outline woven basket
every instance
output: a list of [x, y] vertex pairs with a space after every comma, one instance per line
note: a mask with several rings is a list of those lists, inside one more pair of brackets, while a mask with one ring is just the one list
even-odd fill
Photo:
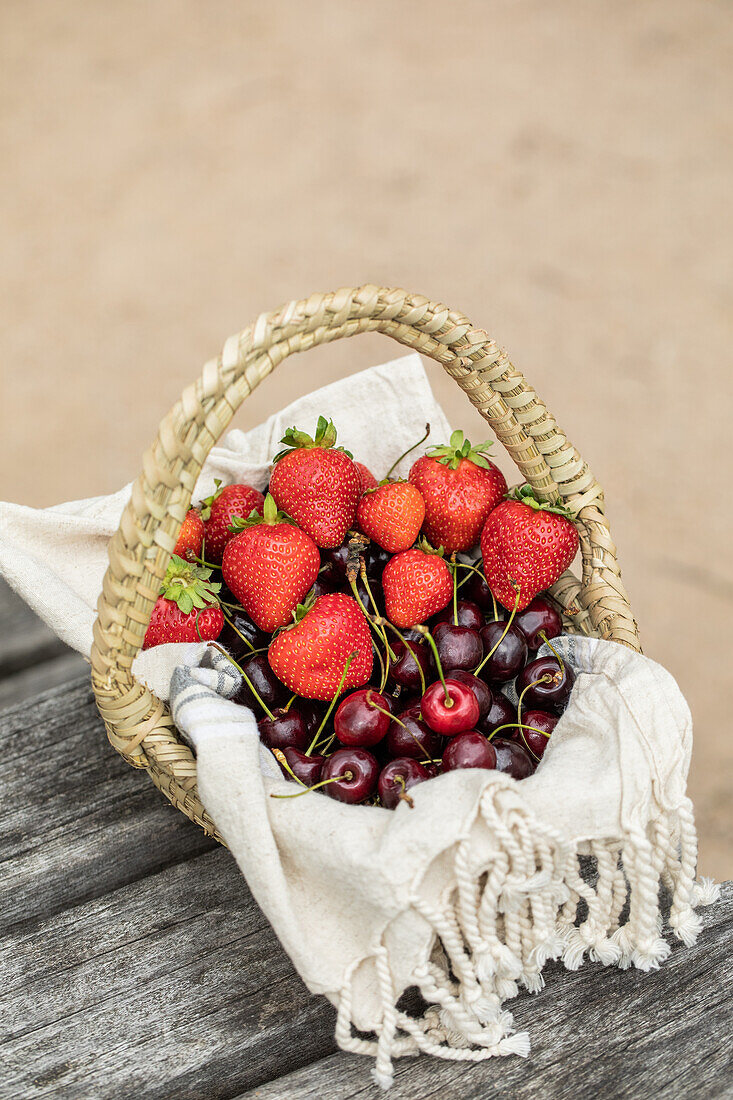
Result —
[[565, 611], [566, 628], [618, 641], [639, 651], [638, 632], [620, 576], [616, 550], [604, 512], [602, 488], [532, 388], [490, 337], [461, 314], [421, 296], [394, 289], [365, 285], [292, 302], [275, 312], [261, 315], [254, 324], [227, 341], [219, 358], [206, 363], [199, 381], [189, 387], [161, 423], [157, 439], [143, 458], [143, 467], [109, 548], [109, 563], [99, 601], [91, 656], [93, 689], [112, 746], [133, 766], [145, 769], [170, 802], [212, 835], [218, 835], [197, 794], [195, 758], [177, 735], [168, 707], [132, 676], [131, 665], [141, 646], [162, 579], [206, 457], [229, 424], [239, 406], [287, 355], [364, 332], [381, 332], [441, 364], [489, 424], [539, 498], [550, 501], [561, 498], [576, 511], [582, 558], [582, 580], [566, 572], [552, 590]]

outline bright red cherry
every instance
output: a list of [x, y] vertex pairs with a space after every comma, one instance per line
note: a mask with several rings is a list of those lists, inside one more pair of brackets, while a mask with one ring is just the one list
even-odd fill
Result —
[[465, 670], [451, 670], [451, 678], [469, 686], [476, 696], [479, 707], [479, 722], [487, 715], [492, 705], [493, 694], [488, 685], [482, 680]]
[[419, 705], [398, 713], [399, 723], [395, 718], [390, 725], [386, 741], [387, 750], [392, 758], [414, 758], [424, 763], [432, 759], [440, 757], [443, 743], [443, 738], [420, 719], [420, 709]]
[[545, 656], [528, 663], [516, 678], [516, 693], [522, 697], [523, 706], [543, 710], [550, 708], [562, 707], [568, 698], [575, 681], [575, 675], [571, 667], [566, 663], [561, 663], [553, 656]]
[[409, 758], [397, 758], [388, 763], [381, 771], [378, 782], [378, 792], [382, 805], [389, 809], [395, 808], [399, 802], [411, 787], [430, 778], [428, 772], [417, 760]]
[[456, 669], [469, 670], [479, 665], [483, 657], [484, 650], [480, 635], [476, 630], [466, 626], [455, 625], [451, 622], [443, 621], [434, 627], [432, 633], [436, 644], [441, 665], [446, 672]]
[[480, 633], [484, 648], [487, 654], [496, 647], [493, 653], [484, 664], [480, 674], [491, 683], [505, 683], [511, 680], [519, 673], [527, 659], [527, 645], [523, 635], [513, 624], [507, 628], [506, 623], [501, 621], [493, 621], [485, 624]]
[[284, 749], [288, 747], [299, 749], [305, 749], [309, 742], [309, 737], [305, 722], [299, 712], [291, 710], [287, 711], [281, 708], [276, 708], [272, 713], [273, 717], [265, 716], [258, 721], [258, 727], [261, 740], [269, 748], [275, 748]]
[[482, 734], [475, 730], [471, 730], [459, 734], [450, 740], [443, 754], [442, 767], [444, 772], [459, 769], [474, 768], [495, 769], [497, 760], [496, 753], [491, 743]]
[[[325, 761], [325, 757], [318, 755], [309, 756], [297, 749], [289, 746], [283, 749], [282, 752], [292, 772], [307, 786], [313, 786], [321, 777], [322, 767]], [[283, 768], [283, 772], [288, 775], [287, 771]]]
[[525, 609], [517, 613], [513, 623], [521, 632], [525, 638], [529, 649], [535, 650], [539, 648], [545, 640], [558, 636], [562, 631], [562, 619], [559, 612], [547, 597], [537, 595]]
[[[421, 704], [421, 713], [426, 723], [435, 731], [447, 736], [451, 736], [473, 728], [479, 718], [479, 705], [475, 695], [471, 688], [455, 679], [448, 677], [445, 682], [445, 690], [442, 682], [438, 681], [430, 685], [423, 696]], [[446, 700], [446, 690], [449, 696]]]
[[334, 730], [339, 741], [344, 745], [368, 748], [376, 744], [384, 738], [390, 726], [391, 699], [372, 689], [368, 688], [356, 691], [345, 697], [338, 706], [334, 718]]
[[331, 797], [345, 803], [354, 804], [363, 802], [373, 794], [377, 784], [379, 773], [379, 765], [374, 755], [365, 749], [353, 747], [336, 750], [326, 761], [321, 770], [321, 780], [332, 780], [320, 789]]
[[490, 741], [496, 755], [496, 769], [518, 780], [525, 778], [532, 774], [535, 769], [535, 765], [529, 753], [524, 746], [515, 741], [505, 738], [497, 737]]
[[[457, 625], [469, 628], [476, 631], [480, 630], [484, 623], [484, 616], [478, 604], [470, 600], [459, 599], [457, 603]], [[435, 625], [444, 622], [454, 624], [454, 612], [453, 605], [451, 602], [444, 610], [439, 613], [433, 621]]]

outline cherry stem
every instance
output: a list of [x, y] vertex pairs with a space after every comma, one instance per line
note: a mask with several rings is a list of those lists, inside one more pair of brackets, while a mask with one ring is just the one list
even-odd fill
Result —
[[555, 648], [548, 639], [544, 631], [540, 631], [539, 634], [543, 641], [548, 647], [560, 665], [561, 675], [563, 678], [565, 675], [565, 666], [562, 658]]
[[[360, 557], [360, 575], [372, 606], [374, 614], [375, 620], [379, 620], [381, 616], [370, 586], [363, 557]], [[385, 632], [382, 626], [381, 632], [385, 646], [386, 652], [387, 668], [389, 668], [390, 658], [394, 658], [395, 654], [391, 649]]]
[[395, 469], [404, 458], [426, 440], [430, 432], [430, 424], [426, 423], [424, 435], [408, 449], [400, 455], [390, 468], [385, 477], [384, 480], [388, 480]]
[[363, 614], [367, 621], [384, 645], [388, 664], [390, 656], [390, 648], [384, 630], [379, 628], [374, 618], [367, 610], [362, 601], [357, 589], [355, 576], [349, 573], [347, 576], [354, 596]]
[[458, 626], [457, 597], [457, 572], [455, 567], [456, 563], [456, 557], [454, 552], [451, 556], [451, 561], [453, 581], [453, 622], [454, 626]]
[[380, 617], [379, 622], [382, 627], [387, 626], [393, 631], [402, 642], [413, 658], [417, 667], [421, 682], [422, 694], [424, 694], [427, 687], [422, 667], [416, 655], [416, 651], [413, 646], [395, 626], [388, 620]]
[[402, 788], [398, 797], [400, 801], [404, 801], [412, 808], [414, 808], [414, 802], [411, 796], [407, 793], [406, 784], [403, 776], [397, 774], [394, 778], [394, 782]]
[[518, 724], [521, 724], [521, 715], [524, 696], [530, 688], [541, 683], [551, 683], [553, 679], [551, 675], [545, 673], [544, 675], [526, 685], [519, 696], [517, 710], [517, 720]]
[[279, 763], [293, 779], [295, 779], [301, 786], [305, 787], [306, 785], [293, 771], [287, 761], [281, 749], [277, 748], [273, 748], [271, 751]]
[[237, 669], [247, 684], [254, 697], [265, 713], [271, 720], [275, 720], [274, 715], [264, 702], [256, 690], [247, 674], [238, 662], [217, 643], [213, 642], [211, 645], [225, 656]]
[[[473, 675], [478, 676], [480, 672], [496, 651], [506, 636], [511, 626], [517, 611], [520, 595], [519, 590], [517, 590], [514, 607], [501, 635], [490, 651], [483, 659], [474, 671]], [[494, 605], [496, 615], [496, 605]]]
[[448, 710], [453, 707], [454, 702], [447, 688], [444, 674], [437, 647], [435, 642], [427, 628], [423, 624], [415, 627], [426, 639], [432, 650], [440, 680], [444, 689], [445, 697], [445, 705]]
[[288, 712], [292, 704], [299, 695], [295, 692], [288, 701], [283, 710], [286, 712]]
[[306, 755], [310, 756], [316, 745], [325, 725], [333, 710], [337, 699], [344, 685], [350, 665], [357, 655], [356, 652], [352, 652], [346, 660], [339, 684], [336, 691], [307, 751]]
[[[225, 620], [230, 627], [250, 649], [254, 653], [255, 649], [251, 643], [234, 624], [230, 617], [223, 612]], [[229, 609], [233, 609], [233, 605], [226, 603], [221, 605]]]
[[541, 729], [524, 724], [518, 721], [513, 723], [506, 723], [498, 727], [494, 730], [486, 737], [490, 742], [495, 735], [503, 729], [516, 728], [523, 730], [525, 729], [539, 733], [549, 739], [550, 735]]
[[371, 693], [368, 690], [367, 695], [366, 702], [368, 706], [379, 711], [405, 728], [407, 728], [403, 722], [396, 716], [391, 713], [390, 711], [376, 703], [371, 701], [370, 697]]
[[353, 774], [350, 770], [340, 775], [322, 780], [310, 787], [307, 787], [303, 790], [293, 794], [283, 795], [271, 793], [270, 797], [279, 799], [294, 798], [299, 797], [305, 794], [318, 789], [330, 783], [345, 780], [349, 781], [353, 779]]
[[381, 673], [380, 686], [380, 693], [383, 693], [386, 686], [388, 671], [388, 665], [386, 666], [384, 662], [380, 651], [373, 638], [372, 639], [372, 648], [377, 658], [380, 668]]

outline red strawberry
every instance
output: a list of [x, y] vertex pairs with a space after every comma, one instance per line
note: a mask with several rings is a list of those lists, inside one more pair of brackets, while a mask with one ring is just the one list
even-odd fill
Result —
[[383, 572], [382, 581], [387, 617], [396, 626], [402, 629], [423, 623], [427, 619], [441, 610], [450, 602], [453, 592], [453, 582], [450, 570], [441, 556], [418, 548], [412, 548], [397, 554], [388, 562]]
[[376, 488], [378, 484], [377, 479], [365, 464], [355, 461], [356, 466], [360, 476], [360, 483], [362, 493], [370, 489]]
[[362, 532], [386, 551], [393, 554], [407, 549], [413, 545], [419, 534], [425, 514], [425, 506], [419, 490], [409, 482], [402, 481], [391, 483], [366, 491], [359, 501], [356, 517], [357, 525]]
[[263, 494], [250, 486], [243, 484], [235, 484], [222, 487], [221, 480], [215, 479], [216, 491], [202, 502], [202, 518], [204, 522], [206, 560], [217, 564], [221, 563], [224, 549], [235, 533], [230, 528], [233, 517], [248, 518], [254, 510], [261, 515], [264, 502]]
[[298, 525], [311, 536], [320, 548], [334, 548], [342, 543], [347, 532], [353, 523], [361, 490], [360, 474], [350, 454], [339, 448], [335, 448], [336, 432], [333, 423], [319, 416], [315, 439], [294, 428], [287, 430], [282, 440], [288, 448], [277, 455], [270, 483], [270, 490], [278, 506], [295, 520]]
[[502, 472], [482, 454], [491, 444], [487, 442], [473, 448], [460, 430], [451, 434], [449, 445], [436, 447], [415, 462], [410, 471], [409, 480], [417, 486], [423, 496], [426, 512], [423, 530], [430, 543], [443, 548], [446, 554], [471, 549], [478, 541], [482, 526], [491, 510], [501, 501], [507, 490], [507, 484]]
[[345, 593], [334, 593], [318, 597], [309, 610], [301, 609], [303, 616], [295, 625], [278, 634], [269, 646], [268, 660], [277, 677], [292, 691], [305, 698], [331, 700], [337, 694], [349, 656], [354, 653], [340, 691], [347, 691], [365, 684], [371, 675], [373, 658], [369, 626], [356, 601]]
[[192, 507], [187, 513], [179, 532], [178, 537], [173, 553], [182, 558], [188, 560], [188, 552], [191, 551], [193, 557], [201, 557], [204, 535], [204, 525], [198, 510]]
[[242, 530], [225, 547], [221, 571], [225, 582], [258, 627], [270, 633], [291, 621], [293, 612], [315, 582], [320, 568], [320, 554], [313, 540], [278, 511], [272, 496], [268, 493], [264, 501], [263, 517], [257, 516], [233, 523]]
[[208, 580], [212, 570], [192, 565], [175, 554], [171, 559], [143, 641], [143, 649], [174, 642], [191, 642], [214, 640], [220, 635], [224, 625], [224, 617], [220, 608], [217, 594], [221, 586]]
[[514, 491], [514, 497], [499, 504], [490, 514], [482, 530], [481, 545], [485, 577], [494, 596], [508, 609], [523, 610], [537, 594], [551, 586], [570, 565], [578, 549], [578, 534], [570, 518], [571, 513], [563, 506], [540, 503], [536, 500], [529, 485]]

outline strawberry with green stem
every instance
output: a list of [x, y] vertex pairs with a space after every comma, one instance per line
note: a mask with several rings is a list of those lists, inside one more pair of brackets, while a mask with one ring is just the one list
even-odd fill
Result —
[[425, 505], [424, 535], [434, 546], [443, 548], [447, 554], [471, 549], [478, 541], [482, 526], [490, 512], [499, 504], [507, 490], [507, 484], [503, 474], [486, 456], [485, 451], [492, 445], [488, 441], [473, 447], [461, 430], [451, 433], [449, 444], [433, 447], [413, 464], [408, 479], [421, 492]]
[[222, 573], [225, 583], [257, 626], [270, 634], [289, 622], [296, 607], [304, 598], [315, 582], [320, 568], [320, 553], [310, 536], [293, 524], [289, 517], [278, 511], [273, 497], [268, 492], [261, 516], [254, 510], [247, 519], [235, 518], [231, 526], [237, 533], [225, 547], [222, 562]]
[[339, 547], [353, 523], [361, 492], [361, 477], [350, 453], [336, 446], [337, 434], [333, 423], [321, 416], [318, 420], [314, 438], [295, 428], [288, 429], [281, 441], [286, 447], [275, 456], [269, 488], [279, 508], [285, 512], [322, 548]]
[[186, 561], [174, 554], [169, 563], [141, 648], [146, 649], [159, 645], [171, 643], [207, 641], [216, 639], [224, 628], [224, 617], [219, 605], [218, 595], [221, 585], [210, 581], [211, 570]]
[[357, 526], [366, 536], [389, 553], [394, 554], [407, 549], [415, 543], [421, 529], [425, 515], [425, 505], [422, 497], [416, 486], [407, 481], [385, 482], [374, 489], [366, 491], [359, 500], [356, 515]]
[[205, 531], [200, 512], [194, 508], [190, 508], [185, 516], [179, 532], [173, 554], [190, 561], [200, 558], [202, 550]]
[[249, 517], [254, 510], [261, 514], [265, 500], [262, 493], [246, 484], [235, 484], [223, 486], [220, 479], [215, 479], [215, 492], [202, 501], [201, 516], [204, 524], [205, 546], [205, 554], [208, 561], [216, 565], [221, 564], [225, 547], [237, 531], [232, 530], [232, 522], [235, 517]]
[[382, 580], [387, 618], [396, 626], [402, 629], [420, 624], [447, 606], [453, 595], [453, 582], [450, 569], [440, 553], [423, 541], [421, 545], [394, 555], [385, 567]]
[[494, 596], [507, 609], [514, 607], [517, 589], [521, 592], [515, 610], [522, 611], [538, 593], [550, 587], [570, 565], [578, 549], [578, 533], [572, 521], [573, 513], [563, 505], [539, 502], [528, 484], [513, 490], [509, 498], [492, 510], [480, 534], [485, 578]]

